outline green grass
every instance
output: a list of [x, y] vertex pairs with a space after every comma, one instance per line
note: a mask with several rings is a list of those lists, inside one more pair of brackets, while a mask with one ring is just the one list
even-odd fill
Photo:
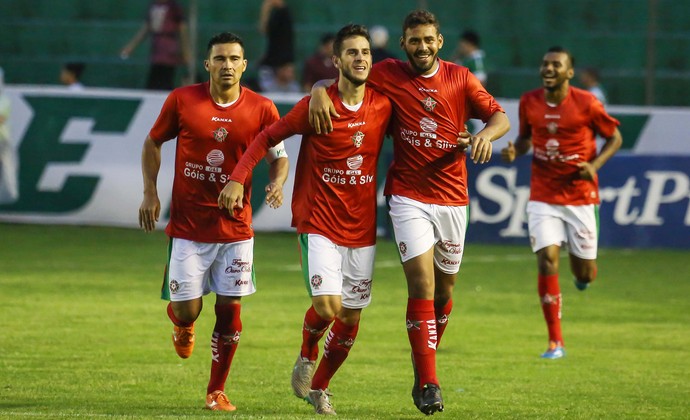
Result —
[[[191, 359], [177, 359], [170, 342], [171, 325], [165, 314], [165, 303], [158, 298], [167, 240], [162, 232], [150, 234], [128, 229], [0, 224], [0, 418], [256, 418], [281, 419], [313, 417], [310, 406], [292, 396], [288, 378], [299, 347], [301, 322], [309, 302], [298, 268], [296, 237], [292, 234], [258, 234], [255, 252], [258, 293], [243, 300], [243, 338], [231, 370], [227, 390], [238, 411], [232, 415], [202, 410], [210, 362], [209, 338], [213, 322], [211, 296], [197, 324], [198, 345]], [[489, 246], [468, 244], [454, 299], [457, 304], [436, 359], [447, 411], [434, 418], [689, 418], [690, 385], [690, 270], [686, 251], [601, 249], [598, 280], [590, 290], [579, 293], [570, 282], [565, 259], [561, 267], [564, 308], [563, 325], [568, 354], [563, 360], [547, 361], [537, 357], [546, 347], [546, 333], [536, 295], [536, 261], [527, 246]], [[380, 240], [372, 304], [364, 313], [359, 336], [348, 360], [331, 382], [334, 404], [340, 418], [421, 418], [409, 395], [412, 379], [404, 321], [406, 289], [393, 244]]]

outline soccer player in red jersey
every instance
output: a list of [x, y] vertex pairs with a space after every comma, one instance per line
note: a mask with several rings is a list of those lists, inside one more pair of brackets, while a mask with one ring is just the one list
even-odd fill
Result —
[[[317, 134], [308, 122], [309, 96], [302, 100], [278, 122], [262, 132], [252, 144], [238, 164], [220, 198], [225, 207], [241, 207], [242, 183], [269, 147], [295, 134], [302, 134], [292, 202], [292, 224], [298, 230], [303, 276], [313, 303], [304, 316], [301, 349], [293, 370], [292, 384], [295, 395], [312, 403], [317, 414], [335, 414], [327, 389], [331, 379], [347, 357], [357, 335], [361, 312], [371, 301], [372, 279], [376, 238], [376, 174], [377, 162], [392, 109], [389, 98], [365, 86], [372, 64], [369, 34], [364, 26], [351, 24], [344, 27], [337, 33], [334, 45], [334, 63], [340, 74], [338, 83], [331, 86], [327, 92], [340, 116], [333, 120], [333, 131], [329, 134]], [[318, 342], [328, 330], [323, 355], [317, 367]]]
[[[211, 340], [212, 361], [210, 378], [207, 389], [206, 409], [232, 411], [236, 409], [229, 401], [225, 393], [225, 384], [231, 363], [239, 342], [242, 326], [240, 315], [241, 297], [255, 293], [250, 196], [251, 177], [246, 178], [242, 199], [245, 204], [241, 210], [231, 213], [219, 206], [218, 197], [236, 164], [254, 137], [280, 117], [272, 101], [240, 86], [240, 80], [247, 66], [242, 39], [231, 33], [221, 33], [210, 39], [204, 64], [211, 81], [176, 89], [168, 96], [158, 117], [144, 143], [142, 155], [142, 168], [144, 183], [144, 197], [139, 210], [139, 224], [147, 232], [153, 230], [161, 211], [156, 184], [161, 158], [161, 147], [164, 142], [177, 138], [170, 219], [165, 232], [170, 237], [168, 262], [162, 293], [170, 302], [166, 311], [174, 325], [173, 342], [178, 355], [184, 359], [191, 355], [195, 341], [194, 324], [202, 309], [202, 297], [212, 291], [216, 294], [216, 321]], [[270, 183], [266, 188], [268, 205], [275, 208], [283, 202], [282, 188], [288, 173], [288, 163], [281, 143], [269, 153]]]
[[[607, 114], [602, 103], [587, 91], [570, 86], [570, 81], [574, 75], [574, 60], [570, 52], [560, 47], [553, 47], [544, 55], [540, 70], [543, 87], [526, 93], [520, 98], [519, 113], [519, 133], [514, 145], [510, 142], [501, 152], [503, 160], [509, 162], [533, 149], [531, 172], [531, 192], [527, 210], [531, 247], [537, 256], [538, 274], [538, 291], [549, 334], [549, 347], [542, 357], [552, 359], [563, 357], [565, 353], [561, 329], [561, 293], [558, 280], [560, 247], [568, 243], [571, 271], [578, 289], [583, 290], [595, 279], [597, 272], [598, 206], [600, 202], [597, 171], [612, 157], [622, 144], [622, 138], [618, 128], [619, 122]], [[597, 155], [595, 139], [597, 133], [607, 140]]]
[[[384, 192], [387, 196], [397, 244], [408, 286], [406, 324], [411, 347], [415, 379], [412, 391], [413, 402], [425, 415], [443, 410], [443, 402], [436, 372], [436, 349], [445, 329], [453, 305], [452, 294], [463, 253], [469, 200], [467, 189], [466, 148], [471, 145], [471, 158], [477, 163], [484, 163], [491, 157], [492, 142], [509, 131], [508, 119], [500, 106], [468, 69], [439, 59], [438, 54], [444, 42], [436, 17], [428, 11], [416, 10], [405, 17], [400, 45], [408, 57], [408, 62], [392, 59], [385, 60], [373, 66], [368, 84], [391, 99], [394, 111], [389, 131], [394, 138], [394, 159], [388, 172]], [[313, 91], [310, 119], [318, 133], [332, 130], [331, 115], [339, 115], [318, 82]], [[482, 119], [487, 124], [475, 135], [464, 134], [464, 123], [471, 118]]]

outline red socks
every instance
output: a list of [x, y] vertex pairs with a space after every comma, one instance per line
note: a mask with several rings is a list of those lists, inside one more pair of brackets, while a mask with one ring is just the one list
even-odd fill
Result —
[[352, 326], [346, 325], [340, 320], [336, 318], [333, 326], [327, 336], [324, 346], [324, 353], [312, 380], [312, 389], [318, 389], [325, 390], [328, 386], [330, 380], [346, 359], [357, 335], [359, 324]]
[[449, 320], [449, 316], [452, 311], [453, 307], [453, 300], [449, 299], [443, 307], [439, 307], [435, 306], [435, 314], [437, 330], [437, 348], [440, 344], [441, 338], [447, 326]]
[[167, 314], [170, 320], [171, 320], [173, 324], [179, 327], [188, 327], [192, 326], [195, 322], [185, 322], [180, 320], [175, 317], [172, 307], [172, 305], [169, 301], [167, 308]]
[[560, 320], [561, 318], [561, 306], [562, 302], [558, 279], [558, 274], [550, 275], [544, 275], [538, 274], [538, 292], [545, 320], [547, 325], [549, 336], [549, 340], [557, 342], [563, 345]]
[[420, 386], [430, 383], [438, 385], [439, 383], [436, 374], [436, 361], [435, 359], [438, 340], [438, 334], [433, 300], [415, 299], [409, 298], [407, 308], [406, 320], [408, 336], [412, 349], [415, 366], [419, 375], [420, 381]]
[[242, 329], [242, 325], [240, 317], [241, 304], [215, 305], [216, 321], [211, 341], [212, 358], [210, 379], [207, 389], [207, 395], [217, 390], [224, 391], [226, 381], [232, 360], [238, 345]]
[[313, 361], [317, 360], [318, 356], [318, 343], [333, 320], [327, 320], [322, 318], [316, 311], [312, 305], [307, 311], [305, 315], [302, 334], [303, 338], [300, 356], [305, 357]]

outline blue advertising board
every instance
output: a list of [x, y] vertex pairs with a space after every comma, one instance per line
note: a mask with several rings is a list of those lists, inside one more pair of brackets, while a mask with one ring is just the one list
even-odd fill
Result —
[[[599, 172], [599, 181], [601, 201], [600, 212], [600, 247], [648, 248], [653, 247], [690, 248], [690, 156], [657, 156], [624, 154], [615, 155]], [[514, 164], [508, 165], [501, 162], [499, 155], [495, 155], [490, 163], [482, 165], [468, 164], [470, 198], [470, 225], [467, 236], [467, 242], [529, 244], [525, 206], [529, 199], [530, 157], [518, 158]]]

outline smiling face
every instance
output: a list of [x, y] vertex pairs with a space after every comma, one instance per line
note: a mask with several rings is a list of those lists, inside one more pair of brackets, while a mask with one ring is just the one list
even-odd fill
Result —
[[370, 44], [366, 38], [362, 36], [353, 36], [343, 40], [340, 55], [334, 58], [335, 66], [340, 70], [341, 76], [345, 78], [356, 86], [364, 84], [369, 76], [372, 64], [372, 58], [370, 48]]
[[569, 81], [574, 77], [574, 71], [570, 59], [567, 53], [561, 52], [547, 52], [544, 56], [540, 69], [540, 73], [544, 88], [550, 91], [555, 91], [569, 85]]
[[243, 47], [237, 43], [221, 43], [213, 45], [210, 50], [208, 58], [204, 61], [205, 69], [209, 72], [211, 85], [220, 90], [227, 90], [239, 84], [241, 77], [247, 66], [247, 61], [244, 57]]
[[404, 35], [400, 41], [401, 47], [405, 52], [412, 67], [418, 74], [429, 74], [434, 72], [438, 54], [443, 45], [443, 37], [434, 25], [430, 24], [425, 24], [405, 29]]

